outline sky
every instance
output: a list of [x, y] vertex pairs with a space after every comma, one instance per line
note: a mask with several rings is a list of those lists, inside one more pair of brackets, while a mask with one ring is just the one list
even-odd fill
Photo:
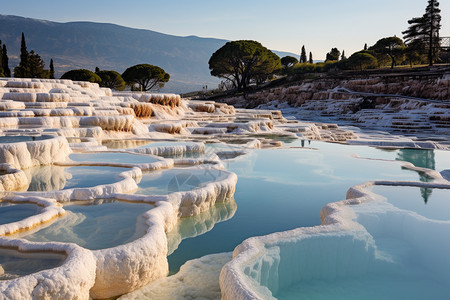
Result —
[[[395, 35], [401, 37], [401, 32], [408, 28], [407, 21], [412, 18], [422, 16], [428, 1], [424, 0], [286, 0], [171, 0], [167, 1], [141, 0], [89, 0], [66, 1], [56, 0], [0, 0], [0, 14], [13, 15], [60, 22], [85, 21], [112, 23], [129, 27], [152, 30], [163, 33], [181, 36], [193, 35], [231, 40], [249, 39], [258, 41], [269, 49], [290, 52], [298, 54], [304, 44], [307, 52], [312, 52], [314, 60], [323, 60], [332, 47], [337, 47], [340, 51], [344, 50], [347, 56], [362, 49], [366, 42], [370, 47], [381, 38]], [[442, 21], [441, 36], [450, 36], [450, 0], [440, 1]]]

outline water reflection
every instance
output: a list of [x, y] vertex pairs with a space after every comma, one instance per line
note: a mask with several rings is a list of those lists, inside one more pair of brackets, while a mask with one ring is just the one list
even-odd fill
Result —
[[228, 201], [223, 203], [218, 203], [206, 211], [196, 216], [183, 218], [178, 222], [174, 229], [167, 234], [168, 244], [169, 265], [171, 273], [178, 271], [179, 267], [187, 260], [191, 258], [183, 251], [176, 251], [182, 240], [202, 235], [212, 229], [218, 223], [231, 219], [234, 215], [237, 209], [236, 201], [233, 198]]
[[[397, 160], [409, 162], [413, 164], [417, 167], [425, 168], [435, 170], [435, 157], [434, 150], [416, 149], [399, 149], [398, 155], [396, 159]], [[420, 192], [423, 200], [427, 204], [432, 193], [432, 189], [426, 188], [420, 188]], [[433, 179], [423, 173], [419, 173], [421, 183], [422, 182], [429, 182], [433, 180]]]
[[6, 202], [0, 202], [0, 225], [16, 222], [37, 214], [40, 213], [41, 209], [39, 206], [32, 204], [14, 204]]
[[121, 180], [118, 174], [127, 170], [127, 168], [113, 167], [85, 166], [67, 167], [48, 165], [47, 166], [43, 166], [26, 169], [24, 171], [30, 183], [28, 187], [24, 189], [28, 191], [53, 191], [74, 188], [83, 188], [106, 184], [110, 184]]
[[94, 202], [79, 202], [74, 205], [67, 205], [63, 207], [67, 212], [67, 214], [50, 225], [45, 225], [38, 228], [31, 234], [23, 233], [25, 239], [32, 241], [41, 242], [55, 241], [58, 242], [75, 243], [83, 247], [93, 250], [109, 248], [130, 242], [144, 235], [147, 228], [143, 214], [154, 207], [144, 203], [127, 203], [109, 199], [107, 200], [97, 200]]
[[8, 280], [13, 279], [47, 269], [58, 267], [64, 262], [66, 256], [53, 253], [25, 253], [10, 249], [0, 248], [0, 280]]

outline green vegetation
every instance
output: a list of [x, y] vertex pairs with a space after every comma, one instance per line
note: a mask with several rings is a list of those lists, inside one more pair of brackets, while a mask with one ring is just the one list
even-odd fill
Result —
[[246, 40], [228, 42], [214, 53], [209, 60], [209, 67], [211, 71], [211, 75], [228, 80], [240, 91], [245, 91], [253, 83], [259, 84], [264, 82], [272, 76], [277, 71], [281, 68], [281, 61], [279, 57], [256, 41]]
[[292, 68], [296, 63], [297, 65], [298, 61], [295, 57], [290, 56], [286, 56], [282, 58], [281, 59], [281, 63], [284, 69], [286, 70]]
[[347, 67], [354, 70], [359, 70], [361, 71], [370, 68], [375, 68], [377, 65], [377, 59], [372, 55], [366, 51], [362, 51], [353, 54], [348, 58]]
[[125, 82], [122, 77], [118, 72], [110, 70], [107, 70], [101, 71], [100, 70], [95, 73], [101, 78], [100, 87], [105, 87], [116, 90], [121, 91], [125, 90]]
[[44, 69], [45, 64], [39, 55], [32, 50], [28, 52], [25, 39], [24, 33], [22, 32], [20, 61], [19, 65], [14, 68], [14, 77], [19, 78], [50, 78], [50, 71]]
[[391, 62], [391, 69], [393, 69], [395, 65], [399, 62], [403, 62], [405, 56], [404, 51], [406, 47], [402, 40], [395, 36], [392, 37], [382, 38], [373, 46], [369, 49], [380, 56], [389, 55]]
[[142, 91], [148, 91], [154, 88], [162, 88], [166, 82], [168, 82], [171, 76], [162, 69], [162, 68], [148, 64], [140, 64], [127, 68], [121, 76], [132, 89], [137, 88]]
[[[2, 48], [1, 55], [1, 63], [3, 71], [4, 77], [11, 77], [11, 72], [9, 66], [9, 60], [7, 54], [7, 49], [5, 44], [4, 43]], [[1, 41], [0, 43], [1, 45]]]
[[301, 51], [300, 59], [299, 62], [302, 63], [306, 63], [307, 61], [307, 59], [305, 47], [303, 44]]
[[72, 70], [65, 73], [61, 76], [61, 79], [69, 79], [75, 81], [87, 81], [93, 83], [101, 83], [101, 78], [96, 74], [91, 71], [84, 69], [75, 69], [77, 70]]
[[55, 79], [54, 74], [54, 68], [53, 59], [51, 59], [49, 67], [50, 68], [49, 73], [49, 78], [51, 79]]
[[[439, 31], [441, 28], [441, 18], [439, 6], [439, 2], [436, 0], [429, 0], [426, 8], [425, 13], [422, 17], [416, 17], [408, 21], [409, 27], [406, 31], [403, 32], [406, 44], [409, 49], [409, 55], [416, 59], [424, 55], [426, 50], [428, 55], [428, 62], [430, 66], [439, 58], [440, 40], [439, 35]], [[410, 64], [412, 64], [412, 60], [410, 58]], [[417, 53], [410, 53], [415, 52]]]
[[332, 48], [330, 52], [326, 54], [326, 62], [331, 61], [338, 61], [341, 54], [339, 50], [336, 48]]

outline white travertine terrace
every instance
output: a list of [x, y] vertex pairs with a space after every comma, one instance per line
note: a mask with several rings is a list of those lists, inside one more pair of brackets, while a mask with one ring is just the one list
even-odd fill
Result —
[[[120, 92], [116, 94], [93, 83], [59, 80], [0, 78], [0, 135], [7, 137], [19, 136], [36, 137], [36, 139], [4, 143], [0, 142], [0, 199], [16, 203], [29, 202], [45, 206], [39, 214], [14, 223], [0, 225], [0, 235], [9, 235], [0, 239], [0, 246], [22, 251], [62, 253], [68, 257], [61, 266], [12, 280], [0, 281], [0, 293], [7, 298], [48, 298], [81, 299], [114, 297], [137, 289], [151, 282], [168, 276], [167, 256], [183, 237], [173, 238], [168, 248], [168, 233], [175, 228], [180, 218], [198, 216], [207, 220], [198, 233], [206, 231], [223, 217], [210, 213], [215, 203], [222, 202], [232, 207], [237, 178], [235, 174], [225, 170], [221, 159], [233, 158], [246, 153], [248, 149], [279, 147], [283, 143], [264, 137], [269, 135], [340, 142], [357, 139], [353, 132], [342, 130], [335, 124], [309, 123], [284, 118], [280, 111], [236, 109], [232, 106], [208, 101], [188, 101], [177, 95]], [[143, 215], [146, 220], [146, 233], [132, 242], [112, 248], [91, 251], [72, 244], [58, 243], [32, 243], [19, 238], [57, 218], [64, 218], [64, 210], [59, 203], [80, 200], [104, 199], [113, 198], [124, 201], [150, 203], [153, 207]], [[254, 238], [238, 247], [232, 260], [225, 268], [221, 277], [223, 298], [259, 295], [264, 280], [270, 280], [263, 272], [264, 267], [276, 262], [277, 254], [274, 248], [270, 255], [258, 248], [268, 241], [275, 245], [280, 237], [291, 238], [291, 233], [278, 233], [270, 237]], [[59, 190], [48, 192], [19, 192], [20, 188], [30, 183], [30, 167], [49, 166], [108, 166], [129, 168], [120, 174], [117, 182], [85, 188], [71, 188], [63, 191], [63, 180]], [[169, 169], [176, 166], [221, 170], [221, 176], [217, 180], [203, 184], [191, 191], [170, 193], [162, 196], [133, 194], [137, 189], [143, 171]], [[350, 209], [344, 205], [338, 213], [328, 214], [324, 227], [294, 230], [292, 240], [303, 239], [310, 234], [341, 234], [345, 241], [348, 228], [362, 234], [358, 236], [362, 246], [368, 240], [361, 226], [345, 216]], [[152, 156], [158, 161], [150, 163], [76, 162], [68, 160], [70, 152], [91, 153], [105, 152]], [[206, 154], [205, 142], [216, 143], [222, 141], [238, 140], [238, 145], [201, 158], [185, 158], [186, 154]], [[124, 141], [124, 149], [108, 150], [101, 142], [110, 139]], [[246, 263], [255, 268], [249, 274], [263, 280], [255, 285], [242, 268]], [[140, 147], [139, 141], [161, 140], [168, 144]], [[156, 156], [179, 156], [184, 158], [165, 158]], [[226, 217], [231, 217], [235, 212], [231, 208]], [[178, 278], [189, 278], [181, 271]], [[256, 267], [254, 261], [265, 262]], [[271, 292], [262, 288], [264, 296]], [[187, 140], [182, 143], [170, 144], [180, 140]], [[228, 261], [228, 256], [221, 261]]]
[[400, 240], [404, 240], [412, 246], [411, 253], [427, 253], [427, 255], [412, 254], [411, 260], [419, 261], [446, 284], [450, 284], [450, 278], [446, 272], [450, 266], [445, 258], [450, 250], [450, 243], [442, 240], [436, 232], [445, 232], [449, 229], [450, 221], [432, 220], [410, 211], [399, 209], [367, 189], [375, 185], [410, 186], [429, 188], [450, 189], [450, 183], [435, 171], [416, 167], [408, 163], [404, 163], [405, 167], [421, 172], [425, 172], [436, 179], [434, 183], [416, 182], [382, 181], [367, 182], [350, 188], [346, 200], [326, 205], [321, 212], [321, 226], [302, 228], [247, 239], [234, 250], [233, 259], [222, 268], [220, 276], [222, 299], [274, 299], [277, 292], [303, 281], [341, 279], [353, 276], [360, 276], [380, 270], [395, 270], [401, 263], [386, 256], [378, 249], [374, 239], [394, 236]]

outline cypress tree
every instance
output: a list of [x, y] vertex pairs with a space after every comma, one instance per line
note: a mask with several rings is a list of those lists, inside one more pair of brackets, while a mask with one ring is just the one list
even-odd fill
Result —
[[7, 49], [5, 44], [3, 44], [1, 60], [1, 63], [3, 68], [3, 72], [5, 77], [11, 77], [11, 71], [8, 65], [9, 65], [9, 60], [7, 54]]
[[313, 59], [312, 52], [309, 52], [309, 63], [312, 64], [313, 64]]
[[53, 59], [51, 59], [49, 67], [50, 69], [49, 74], [49, 78], [51, 79], [55, 79], [54, 74], [54, 70]]
[[345, 55], [345, 50], [342, 51], [341, 60], [346, 60], [347, 58]]
[[305, 47], [303, 44], [301, 51], [300, 61], [298, 62], [302, 63], [306, 63], [307, 61], [307, 59]]
[[27, 50], [24, 34], [22, 31], [21, 49], [20, 60], [20, 61], [19, 65], [14, 69], [14, 73], [15, 77], [22, 78], [27, 78], [31, 77], [30, 70], [29, 61], [29, 54]]
[[[2, 64], [3, 66], [3, 62], [4, 61], [0, 60], [0, 77], [4, 77], [4, 75], [5, 77], [3, 68]], [[4, 57], [3, 56], [2, 51], [1, 39], [0, 41], [0, 58]]]
[[368, 50], [368, 47], [366, 42], [364, 46], [364, 51]]

